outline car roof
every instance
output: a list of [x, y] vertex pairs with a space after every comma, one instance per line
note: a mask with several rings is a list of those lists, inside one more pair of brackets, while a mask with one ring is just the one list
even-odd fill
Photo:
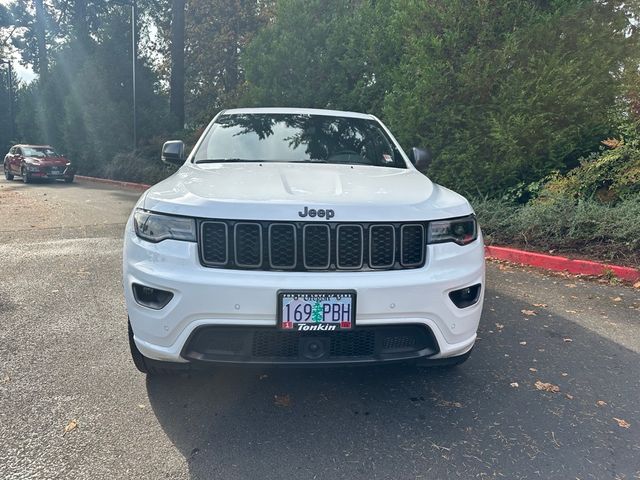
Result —
[[16, 144], [18, 145], [14, 145], [14, 147], [20, 147], [39, 148], [54, 148], [49, 145], [45, 145], [29, 144]]
[[375, 118], [373, 115], [355, 112], [323, 109], [303, 108], [266, 107], [260, 108], [240, 108], [225, 110], [220, 113], [225, 114], [286, 114], [293, 115], [297, 114], [308, 115], [318, 115], [355, 118], [371, 119]]

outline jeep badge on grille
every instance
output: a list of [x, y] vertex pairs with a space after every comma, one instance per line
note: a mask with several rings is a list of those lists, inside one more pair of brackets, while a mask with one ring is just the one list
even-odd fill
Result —
[[334, 210], [330, 209], [310, 209], [305, 206], [303, 210], [299, 211], [298, 214], [301, 217], [314, 217], [325, 218], [328, 220], [335, 216]]

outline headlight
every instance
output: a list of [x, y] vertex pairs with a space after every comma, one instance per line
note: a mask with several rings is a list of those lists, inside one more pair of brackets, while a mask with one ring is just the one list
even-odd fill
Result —
[[40, 167], [36, 165], [26, 165], [26, 170], [30, 172], [38, 172], [40, 169]]
[[466, 245], [476, 240], [478, 235], [477, 222], [474, 214], [466, 217], [439, 221], [433, 221], [429, 223], [428, 238], [428, 243], [435, 243], [454, 242], [459, 245]]
[[156, 243], [168, 239], [196, 242], [196, 230], [195, 219], [184, 217], [179, 217], [148, 212], [141, 210], [137, 210], [134, 214], [134, 223], [137, 236], [145, 240]]

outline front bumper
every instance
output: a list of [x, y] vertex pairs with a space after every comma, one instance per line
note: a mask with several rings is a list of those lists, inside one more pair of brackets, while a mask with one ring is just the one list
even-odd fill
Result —
[[[125, 298], [136, 345], [142, 354], [150, 359], [173, 362], [258, 363], [369, 363], [418, 358], [445, 358], [464, 354], [473, 347], [482, 309], [482, 295], [475, 305], [462, 309], [456, 307], [449, 297], [449, 292], [479, 283], [484, 287], [484, 250], [482, 239], [464, 247], [452, 244], [429, 245], [426, 265], [420, 269], [377, 272], [263, 272], [216, 269], [201, 266], [196, 243], [167, 240], [154, 245], [136, 237], [131, 220], [126, 227], [123, 270]], [[297, 349], [295, 355], [255, 356], [253, 348], [256, 332], [265, 332], [269, 335], [280, 334], [276, 326], [277, 291], [282, 290], [357, 290], [357, 314], [355, 332], [372, 331], [379, 327], [416, 327], [433, 341], [420, 348], [395, 351], [384, 350], [384, 335], [375, 334], [375, 348], [362, 355], [329, 355], [312, 360], [304, 356], [304, 336], [285, 340], [291, 349]], [[236, 339], [243, 346], [225, 357], [215, 353], [215, 348], [209, 346], [209, 354], [193, 348], [193, 340], [199, 331], [230, 328], [242, 331]], [[162, 310], [153, 310], [137, 303], [132, 292], [133, 282], [174, 293], [171, 300]], [[330, 340], [323, 340], [327, 349], [332, 349]], [[419, 341], [422, 334], [408, 335]], [[273, 337], [273, 341], [281, 341], [283, 337]]]

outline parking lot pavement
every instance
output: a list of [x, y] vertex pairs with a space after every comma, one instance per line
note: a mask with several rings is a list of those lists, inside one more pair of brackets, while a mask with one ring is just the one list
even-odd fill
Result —
[[640, 479], [640, 291], [628, 287], [596, 283], [490, 263], [485, 308], [476, 349], [468, 362], [455, 370], [421, 370], [408, 366], [344, 369], [218, 369], [189, 377], [146, 378], [135, 370], [128, 353], [125, 310], [121, 290], [121, 237], [125, 219], [139, 194], [87, 184], [24, 184], [0, 180], [0, 479], [28, 478], [379, 479], [501, 478], [510, 479]]

